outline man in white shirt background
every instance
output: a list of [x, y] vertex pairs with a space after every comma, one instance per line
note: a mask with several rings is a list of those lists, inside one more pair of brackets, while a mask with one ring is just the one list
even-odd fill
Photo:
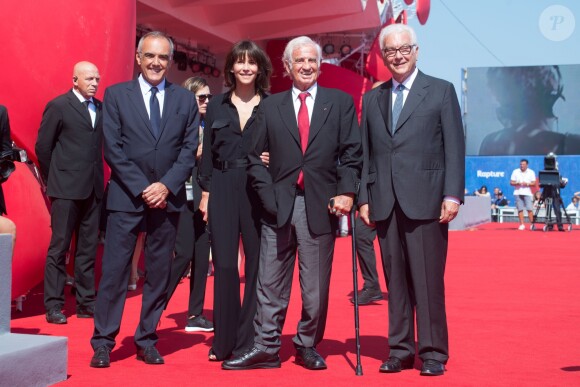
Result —
[[514, 193], [516, 205], [520, 222], [519, 230], [525, 230], [524, 219], [524, 210], [528, 211], [528, 217], [531, 224], [533, 221], [533, 213], [532, 209], [533, 195], [531, 188], [536, 185], [536, 176], [534, 171], [528, 167], [528, 160], [523, 158], [520, 162], [520, 167], [512, 172], [510, 180], [510, 184], [515, 187]]

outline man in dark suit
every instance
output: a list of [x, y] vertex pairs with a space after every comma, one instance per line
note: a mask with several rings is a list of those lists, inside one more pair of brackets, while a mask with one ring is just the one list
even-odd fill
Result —
[[[222, 368], [230, 370], [280, 367], [279, 351], [281, 343], [280, 338], [290, 295], [295, 257], [298, 250], [301, 290], [303, 303], [301, 316], [293, 342], [296, 348], [296, 362], [308, 369], [326, 369], [326, 364], [315, 348], [323, 337], [327, 316], [329, 284], [337, 223], [336, 217], [350, 212], [358, 185], [362, 161], [360, 135], [352, 97], [338, 90], [317, 86], [321, 56], [320, 46], [307, 37], [299, 37], [290, 41], [286, 47], [283, 59], [286, 71], [293, 80], [292, 90], [270, 96], [261, 103], [257, 117], [254, 152], [250, 154], [249, 175], [266, 211], [263, 216], [258, 282], [258, 305], [254, 325], [256, 330], [254, 347], [249, 351], [222, 364]], [[262, 163], [260, 154], [269, 150], [269, 168]]]
[[156, 329], [164, 308], [179, 215], [186, 205], [185, 181], [191, 175], [197, 147], [199, 122], [197, 104], [191, 93], [180, 86], [167, 82], [165, 77], [173, 56], [173, 42], [162, 32], [149, 32], [140, 39], [135, 59], [142, 70], [138, 79], [112, 86], [106, 90], [104, 101], [104, 156], [112, 171], [107, 200], [108, 217], [102, 271], [95, 311], [95, 328], [91, 343], [95, 353], [90, 363], [91, 367], [101, 368], [110, 366], [109, 352], [115, 347], [115, 338], [119, 331], [127, 289], [132, 255], [139, 232], [143, 228], [147, 234], [145, 245], [145, 279], [140, 320], [134, 338], [137, 349], [137, 359], [149, 364], [163, 364], [164, 360], [155, 346], [158, 340]]
[[448, 337], [445, 307], [444, 274], [448, 242], [448, 223], [456, 216], [464, 194], [464, 139], [459, 105], [453, 85], [446, 81], [425, 75], [416, 68], [418, 48], [415, 32], [408, 25], [394, 24], [383, 28], [379, 38], [385, 64], [392, 74], [392, 79], [366, 94], [363, 99], [362, 129], [365, 157], [359, 201], [361, 218], [368, 224], [376, 224], [388, 291], [390, 358], [380, 366], [380, 372], [396, 372], [413, 367], [415, 352], [414, 316], [416, 312], [418, 348], [419, 356], [423, 361], [421, 375], [442, 375], [448, 358]]
[[102, 153], [102, 109], [101, 102], [95, 98], [100, 79], [99, 71], [94, 64], [87, 62], [79, 62], [73, 68], [73, 89], [49, 102], [44, 111], [35, 147], [41, 173], [47, 187], [46, 192], [51, 202], [51, 222], [52, 234], [46, 260], [44, 280], [44, 298], [47, 322], [55, 324], [65, 324], [67, 319], [62, 310], [65, 301], [64, 292], [66, 277], [66, 254], [69, 249], [72, 235], [76, 232], [76, 249], [74, 261], [74, 273], [76, 289], [76, 313], [79, 318], [93, 318], [95, 298], [94, 266], [98, 240], [98, 229], [100, 210], [100, 202], [103, 195], [104, 185]]

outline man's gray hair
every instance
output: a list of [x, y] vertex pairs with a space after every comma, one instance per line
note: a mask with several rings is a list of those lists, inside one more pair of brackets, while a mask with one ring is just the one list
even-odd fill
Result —
[[393, 33], [408, 33], [411, 40], [410, 45], [417, 45], [417, 37], [415, 32], [412, 27], [404, 24], [396, 23], [395, 24], [391, 24], [383, 28], [380, 33], [379, 40], [380, 47], [381, 51], [384, 50], [384, 42], [387, 36]]
[[141, 37], [138, 43], [137, 49], [137, 53], [138, 53], [140, 57], [142, 54], [142, 49], [143, 43], [145, 39], [150, 37], [159, 38], [164, 38], [169, 42], [170, 48], [170, 61], [173, 57], [174, 48], [174, 44], [172, 40], [164, 33], [160, 31], [152, 31], [147, 33]]
[[307, 36], [299, 36], [289, 41], [284, 51], [282, 59], [284, 63], [288, 64], [290, 68], [292, 64], [292, 55], [293, 51], [299, 48], [306, 46], [315, 46], [317, 53], [317, 63], [319, 66], [322, 58], [322, 50], [320, 45]]

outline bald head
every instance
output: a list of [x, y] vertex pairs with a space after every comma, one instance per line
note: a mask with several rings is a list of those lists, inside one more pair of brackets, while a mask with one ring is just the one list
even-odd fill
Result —
[[82, 61], [74, 65], [73, 72], [73, 81], [74, 89], [76, 90], [86, 99], [94, 97], [97, 91], [100, 80], [100, 75], [97, 67], [90, 62]]

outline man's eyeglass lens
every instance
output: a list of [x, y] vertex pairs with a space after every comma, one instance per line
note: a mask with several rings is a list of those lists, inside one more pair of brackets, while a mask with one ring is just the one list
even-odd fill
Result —
[[395, 56], [397, 51], [398, 51], [403, 55], [409, 55], [415, 45], [404, 45], [398, 48], [385, 48], [383, 51], [387, 57], [390, 57]]

